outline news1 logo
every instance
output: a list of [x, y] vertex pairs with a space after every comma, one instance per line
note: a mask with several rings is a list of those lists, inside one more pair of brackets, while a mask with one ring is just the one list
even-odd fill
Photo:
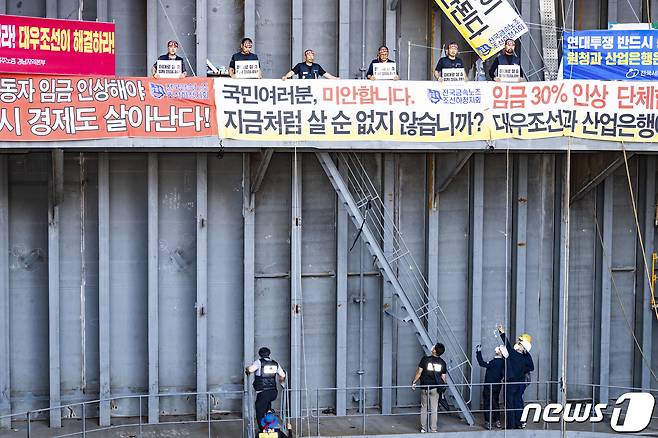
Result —
[[[566, 423], [598, 423], [604, 420], [603, 412], [607, 407], [607, 403], [601, 403], [594, 405], [590, 403], [568, 403], [564, 404], [552, 403], [543, 407], [537, 403], [529, 403], [523, 410], [521, 421], [525, 423], [533, 410], [531, 421], [536, 423], [542, 420], [547, 423], [556, 423], [562, 420]], [[622, 395], [616, 400], [610, 421], [611, 428], [617, 432], [631, 433], [640, 432], [646, 428], [651, 421], [655, 400], [650, 393], [630, 392]], [[619, 407], [629, 401], [622, 419], [623, 407]]]

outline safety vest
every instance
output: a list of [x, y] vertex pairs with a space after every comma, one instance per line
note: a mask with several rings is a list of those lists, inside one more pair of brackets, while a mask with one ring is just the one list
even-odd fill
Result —
[[261, 432], [258, 434], [258, 438], [278, 438], [279, 436], [278, 432], [276, 431], [272, 431], [268, 432]]
[[254, 383], [254, 387], [256, 391], [262, 391], [267, 390], [276, 389], [276, 377], [279, 365], [277, 362], [268, 358], [260, 358], [260, 368], [259, 373], [255, 377]]

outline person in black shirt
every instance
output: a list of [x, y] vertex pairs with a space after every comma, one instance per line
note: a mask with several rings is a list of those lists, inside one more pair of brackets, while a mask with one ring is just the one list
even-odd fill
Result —
[[[371, 80], [375, 80], [376, 78], [374, 74], [374, 64], [381, 63], [388, 63], [386, 62], [395, 63], [396, 62], [388, 57], [389, 53], [389, 49], [385, 46], [381, 46], [378, 50], [378, 56], [376, 59], [372, 60], [367, 71], [366, 75], [367, 79]], [[396, 74], [393, 79], [396, 80], [400, 80], [399, 76], [396, 71]], [[397, 71], [397, 65], [396, 68]]]
[[[232, 55], [231, 60], [229, 66], [229, 74], [231, 78], [235, 78], [235, 61], [258, 61], [258, 57], [255, 53], [251, 53], [253, 45], [253, 41], [249, 38], [243, 38], [240, 47], [240, 51]], [[262, 72], [259, 68], [259, 78], [262, 78]]]
[[495, 349], [495, 357], [489, 362], [484, 362], [481, 351], [481, 345], [476, 345], [476, 358], [480, 366], [486, 368], [485, 377], [485, 384], [491, 384], [484, 386], [483, 395], [483, 408], [485, 421], [490, 429], [494, 422], [496, 427], [500, 428], [500, 412], [499, 397], [501, 390], [501, 383], [504, 377], [505, 364], [505, 360], [509, 355], [505, 346], [501, 345]]
[[515, 47], [515, 41], [512, 39], [507, 39], [502, 53], [496, 57], [489, 70], [489, 75], [491, 79], [497, 82], [501, 80], [498, 76], [498, 65], [518, 65], [519, 67], [520, 75], [517, 81], [518, 82], [524, 81], [524, 73], [520, 65], [520, 58], [514, 53]]
[[299, 79], [317, 79], [321, 77], [324, 77], [328, 79], [340, 79], [327, 72], [318, 64], [313, 62], [315, 53], [312, 49], [308, 49], [304, 52], [305, 62], [297, 64], [281, 78], [283, 80], [290, 79], [296, 74]]
[[440, 356], [445, 352], [445, 346], [441, 343], [436, 343], [432, 349], [432, 356], [424, 356], [419, 363], [417, 371], [412, 382], [412, 390], [416, 390], [416, 382], [420, 381], [423, 388], [421, 396], [421, 432], [427, 432], [427, 410], [429, 401], [431, 412], [431, 432], [437, 432], [438, 408], [439, 402], [442, 394], [445, 389], [447, 370], [447, 366], [445, 362]]
[[257, 394], [255, 403], [256, 419], [259, 426], [262, 419], [271, 408], [271, 404], [278, 397], [277, 382], [277, 375], [279, 383], [283, 383], [286, 379], [286, 375], [284, 371], [278, 363], [270, 358], [271, 350], [266, 347], [261, 347], [258, 352], [259, 358], [250, 365], [245, 368], [245, 374], [248, 376], [253, 373], [255, 377], [253, 384]]
[[[448, 49], [447, 56], [440, 58], [435, 68], [434, 72], [434, 76], [437, 80], [442, 81], [443, 79], [442, 74], [442, 70], [448, 68], [459, 68], [464, 69], [464, 65], [461, 58], [457, 57], [458, 51], [458, 46], [456, 42], [450, 42], [448, 45]], [[464, 71], [464, 78], [466, 78], [466, 75]]]
[[520, 340], [512, 346], [506, 337], [503, 327], [499, 325], [498, 330], [503, 341], [509, 353], [506, 363], [505, 378], [507, 383], [506, 400], [506, 428], [511, 429], [518, 429], [522, 428], [521, 421], [523, 406], [522, 392], [526, 384], [525, 379], [526, 374], [534, 371], [534, 364], [529, 354], [531, 344], [524, 340]]
[[[183, 58], [176, 55], [177, 50], [179, 46], [178, 42], [174, 40], [170, 40], [167, 44], [168, 52], [158, 57], [158, 61], [176, 61], [180, 62], [181, 66], [181, 71], [180, 78], [185, 78], [187, 75], [186, 67]], [[157, 60], [152, 67], [152, 77], [158, 78], [159, 76], [157, 72]]]

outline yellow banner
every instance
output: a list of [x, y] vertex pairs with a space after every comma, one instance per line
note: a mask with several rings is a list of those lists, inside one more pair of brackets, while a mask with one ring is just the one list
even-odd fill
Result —
[[506, 0], [434, 0], [466, 40], [480, 57], [485, 60], [493, 56], [502, 49], [506, 40], [510, 38], [515, 39], [528, 32], [528, 28], [519, 15]]
[[438, 143], [513, 138], [530, 139], [566, 136], [581, 138], [633, 142], [658, 142], [658, 85], [646, 82], [567, 81], [514, 83], [478, 82], [448, 83], [418, 81], [296, 80], [242, 80], [216, 79], [215, 86], [219, 136], [223, 138], [263, 141], [389, 141]]

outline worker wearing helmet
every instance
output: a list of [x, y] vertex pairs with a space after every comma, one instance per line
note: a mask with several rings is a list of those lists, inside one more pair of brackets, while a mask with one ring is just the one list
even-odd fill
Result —
[[509, 356], [506, 362], [505, 378], [507, 383], [506, 392], [506, 429], [518, 429], [522, 428], [521, 417], [523, 409], [523, 389], [526, 385], [525, 375], [535, 370], [532, 358], [529, 354], [531, 347], [531, 343], [525, 338], [516, 342], [513, 347], [506, 337], [503, 327], [499, 325], [498, 329], [500, 336], [509, 352]]
[[271, 350], [266, 347], [261, 347], [258, 352], [259, 358], [250, 365], [245, 368], [245, 374], [248, 375], [254, 373], [255, 377], [253, 385], [257, 395], [255, 403], [256, 415], [256, 419], [260, 429], [261, 421], [265, 415], [272, 408], [271, 404], [278, 397], [277, 382], [277, 376], [280, 383], [285, 382], [286, 374], [280, 365], [274, 360], [270, 358]]

